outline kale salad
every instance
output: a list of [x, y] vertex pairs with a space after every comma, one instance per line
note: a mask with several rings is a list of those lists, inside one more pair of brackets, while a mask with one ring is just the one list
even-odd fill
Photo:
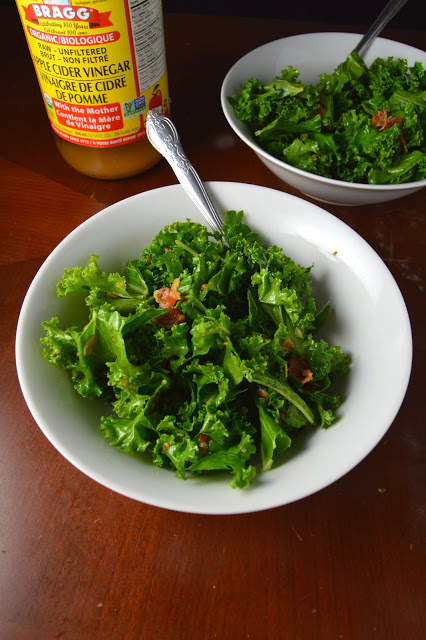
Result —
[[264, 86], [257, 78], [249, 78], [238, 95], [227, 97], [238, 119], [246, 123], [260, 147], [275, 157], [297, 168], [325, 177], [349, 182], [390, 185], [426, 179], [426, 70], [419, 61], [410, 67], [404, 59], [378, 58], [368, 67], [355, 50], [331, 74], [320, 74], [318, 85], [304, 84], [298, 79], [299, 71], [290, 66]]
[[78, 294], [85, 298], [88, 314], [86, 326], [61, 328], [57, 316], [44, 322], [44, 358], [69, 372], [76, 391], [87, 399], [102, 398], [112, 406], [112, 412], [101, 419], [100, 430], [113, 446], [127, 452], [140, 452], [151, 456], [154, 465], [171, 467], [179, 477], [226, 469], [232, 474], [231, 487], [242, 488], [251, 483], [258, 467], [267, 472], [301, 431], [328, 427], [334, 422], [341, 399], [333, 383], [336, 377], [346, 375], [350, 366], [349, 356], [316, 335], [328, 318], [329, 304], [319, 310], [312, 295], [311, 268], [299, 266], [276, 246], [267, 247], [243, 220], [243, 212], [227, 211], [222, 235], [190, 220], [174, 223], [162, 229], [138, 259], [127, 262], [124, 274], [101, 272], [96, 255], [91, 255], [88, 265], [66, 269], [56, 289], [59, 297]]

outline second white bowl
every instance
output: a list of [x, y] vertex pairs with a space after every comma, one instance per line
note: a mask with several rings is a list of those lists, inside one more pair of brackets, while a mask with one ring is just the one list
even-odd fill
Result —
[[[228, 96], [236, 96], [243, 87], [248, 78], [256, 77], [264, 84], [270, 81], [290, 65], [299, 70], [300, 74], [299, 79], [306, 84], [317, 84], [320, 73], [331, 73], [345, 59], [358, 43], [362, 36], [358, 34], [329, 32], [331, 33], [314, 33], [292, 36], [268, 43], [250, 52], [236, 62], [226, 75], [221, 88], [221, 102], [224, 115], [234, 131], [256, 154], [263, 163], [276, 175], [285, 182], [308, 196], [327, 203], [346, 205], [362, 205], [390, 201], [412, 193], [426, 186], [426, 179], [397, 185], [376, 185], [349, 183], [319, 176], [297, 168], [272, 156], [258, 145], [246, 124], [237, 119], [233, 108], [228, 100]], [[404, 44], [383, 38], [376, 38], [363, 58], [368, 66], [378, 57], [386, 58], [390, 57], [406, 59], [410, 66], [419, 60], [426, 67], [426, 53], [420, 50]]]

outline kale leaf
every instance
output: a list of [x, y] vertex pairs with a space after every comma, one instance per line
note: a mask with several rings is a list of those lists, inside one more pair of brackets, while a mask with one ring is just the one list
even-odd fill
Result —
[[331, 74], [321, 74], [317, 85], [304, 85], [298, 79], [298, 71], [291, 66], [264, 86], [256, 77], [248, 79], [238, 95], [228, 97], [238, 119], [246, 122], [257, 143], [273, 156], [303, 170], [323, 176], [348, 182], [375, 184], [397, 184], [426, 179], [426, 70], [419, 61], [410, 67], [404, 59], [377, 58], [368, 68], [357, 52], [353, 51]]
[[[329, 305], [317, 310], [311, 287], [311, 267], [299, 266], [276, 246], [267, 247], [243, 221], [243, 212], [228, 211], [223, 224], [224, 239], [202, 225], [189, 221], [173, 224], [161, 230], [137, 260], [128, 262], [124, 275], [103, 273], [93, 254], [86, 267], [67, 268], [57, 288], [58, 296], [83, 294], [88, 310], [87, 323], [82, 327], [60, 328], [58, 317], [44, 322], [44, 355], [49, 362], [70, 372], [76, 392], [87, 398], [102, 398], [112, 406], [112, 414], [101, 418], [100, 430], [113, 446], [125, 452], [150, 455], [154, 465], [171, 467], [179, 478], [223, 470], [232, 474], [231, 487], [242, 488], [252, 483], [259, 465], [264, 472], [270, 469], [301, 431], [333, 425], [341, 398], [333, 387], [334, 378], [349, 372], [349, 356], [315, 336], [327, 319]], [[292, 72], [275, 84], [284, 95], [297, 96], [296, 74]]]

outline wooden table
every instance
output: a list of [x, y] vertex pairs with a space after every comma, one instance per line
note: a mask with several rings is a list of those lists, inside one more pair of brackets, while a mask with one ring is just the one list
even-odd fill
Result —
[[[15, 328], [23, 297], [36, 271], [56, 245], [79, 224], [108, 205], [133, 194], [177, 182], [165, 160], [143, 176], [116, 182], [101, 182], [75, 173], [59, 156], [51, 134], [16, 9], [2, 7], [2, 50], [3, 72], [1, 170], [1, 273], [0, 490], [0, 640], [154, 640], [246, 640], [283, 639], [296, 640], [418, 640], [425, 625], [424, 552], [424, 474], [425, 268], [425, 190], [388, 204], [354, 208], [324, 205], [326, 209], [351, 226], [373, 246], [394, 275], [408, 305], [414, 337], [414, 363], [411, 381], [403, 406], [387, 434], [368, 457], [344, 478], [313, 496], [281, 508], [239, 516], [202, 516], [176, 513], [141, 504], [114, 493], [88, 479], [57, 453], [39, 430], [26, 407], [17, 380], [14, 359]], [[364, 32], [365, 27], [265, 20], [167, 14], [165, 18], [168, 63], [174, 117], [187, 152], [204, 180], [227, 180], [260, 184], [298, 194], [274, 177], [232, 133], [221, 112], [218, 89], [227, 70], [242, 54], [268, 41], [296, 33], [331, 30]], [[385, 35], [421, 48], [426, 40], [426, 31], [388, 30]]]

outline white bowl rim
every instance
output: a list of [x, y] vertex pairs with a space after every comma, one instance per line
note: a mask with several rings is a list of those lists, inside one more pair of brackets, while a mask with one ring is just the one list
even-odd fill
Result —
[[362, 247], [368, 252], [386, 273], [392, 284], [392, 288], [397, 296], [405, 325], [406, 357], [401, 382], [397, 396], [393, 398], [392, 408], [387, 416], [392, 418], [381, 425], [380, 431], [375, 434], [373, 445], [359, 458], [351, 460], [351, 464], [345, 468], [344, 473], [333, 473], [318, 484], [314, 491], [302, 491], [293, 499], [282, 503], [273, 498], [263, 505], [248, 508], [242, 501], [240, 508], [230, 510], [225, 507], [207, 508], [192, 508], [172, 505], [166, 496], [160, 501], [156, 501], [148, 496], [143, 497], [134, 495], [134, 491], [126, 491], [108, 482], [79, 459], [78, 454], [71, 452], [60, 441], [50, 427], [46, 427], [40, 419], [40, 413], [37, 406], [31, 399], [31, 394], [25, 383], [27, 375], [24, 370], [23, 329], [25, 311], [27, 314], [30, 307], [30, 299], [35, 286], [44, 276], [50, 265], [60, 253], [62, 248], [67, 246], [82, 229], [88, 230], [96, 221], [110, 215], [119, 206], [128, 201], [135, 201], [149, 193], [167, 191], [171, 194], [182, 189], [181, 185], [175, 184], [161, 187], [137, 194], [106, 207], [81, 223], [66, 236], [53, 250], [44, 261], [36, 273], [29, 287], [23, 302], [19, 316], [16, 333], [15, 353], [18, 378], [25, 401], [37, 425], [48, 440], [66, 460], [88, 477], [115, 492], [145, 504], [175, 511], [207, 515], [235, 515], [255, 512], [283, 506], [315, 494], [345, 476], [371, 452], [390, 427], [396, 417], [403, 402], [410, 379], [412, 363], [412, 339], [409, 315], [399, 287], [388, 268], [371, 246], [353, 229], [337, 217], [319, 206], [294, 195], [264, 186], [234, 182], [212, 181], [203, 184], [209, 189], [217, 190], [218, 195], [223, 195], [220, 190], [241, 186], [245, 188], [274, 192], [284, 199], [304, 202], [309, 211], [323, 214], [328, 219], [347, 233], [356, 234]]
[[[361, 36], [361, 34], [346, 32], [313, 32], [294, 35], [272, 41], [259, 46], [247, 53], [234, 63], [227, 73], [222, 83], [220, 97], [223, 112], [228, 123], [234, 131], [255, 153], [276, 166], [287, 170], [292, 173], [306, 178], [310, 178], [315, 182], [336, 186], [345, 189], [353, 189], [370, 192], [403, 191], [411, 189], [419, 189], [426, 186], [426, 179], [394, 185], [372, 185], [368, 184], [342, 181], [335, 179], [321, 176], [295, 167], [271, 155], [262, 148], [250, 137], [242, 130], [243, 123], [231, 117], [232, 112], [232, 107], [227, 99], [227, 95], [226, 86], [236, 67], [247, 57], [257, 52], [281, 42], [308, 37], [323, 35], [329, 37], [336, 35], [343, 36]], [[397, 42], [399, 44], [416, 52], [424, 54], [421, 50], [406, 44]], [[393, 43], [397, 41], [379, 37], [375, 40]]]

